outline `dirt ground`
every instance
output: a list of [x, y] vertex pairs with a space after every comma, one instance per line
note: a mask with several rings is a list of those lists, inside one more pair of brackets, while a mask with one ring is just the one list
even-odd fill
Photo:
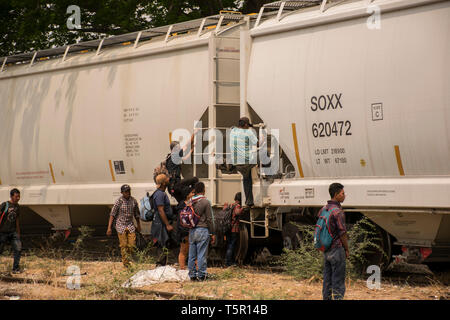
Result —
[[[23, 273], [16, 275], [10, 275], [9, 271], [12, 265], [12, 257], [4, 255], [0, 258], [0, 299], [162, 299], [167, 299], [167, 296], [157, 294], [153, 291], [176, 293], [173, 299], [204, 299], [281, 299], [312, 300], [321, 299], [321, 280], [312, 279], [299, 281], [286, 274], [255, 269], [255, 267], [209, 268], [208, 272], [213, 275], [214, 279], [202, 282], [164, 283], [144, 287], [139, 290], [125, 289], [121, 285], [139, 270], [146, 270], [155, 268], [155, 264], [136, 263], [127, 271], [119, 261], [86, 261], [51, 258], [44, 258], [31, 255], [22, 257], [21, 263], [24, 269]], [[449, 272], [433, 276], [423, 276], [424, 280], [421, 284], [411, 283], [410, 278], [404, 277], [400, 280], [382, 277], [380, 289], [369, 289], [364, 280], [347, 279], [345, 300], [358, 300], [423, 300], [450, 299]], [[80, 290], [71, 290], [67, 288], [68, 266], [79, 266], [81, 275]], [[28, 283], [10, 282], [28, 278]]]

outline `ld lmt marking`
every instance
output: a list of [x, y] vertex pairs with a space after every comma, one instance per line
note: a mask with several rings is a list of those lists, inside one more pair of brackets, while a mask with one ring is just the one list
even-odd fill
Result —
[[401, 176], [403, 176], [405, 175], [401, 158], [399, 147], [398, 145], [394, 145], [395, 153], [397, 161], [398, 169]]

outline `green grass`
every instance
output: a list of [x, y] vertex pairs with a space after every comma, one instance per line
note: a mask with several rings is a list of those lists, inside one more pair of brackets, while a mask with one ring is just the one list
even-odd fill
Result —
[[[314, 248], [313, 240], [314, 234], [314, 226], [310, 225], [296, 225], [303, 236], [298, 248], [294, 250], [283, 249], [281, 257], [281, 264], [287, 268], [286, 272], [297, 279], [322, 279], [323, 267], [323, 253]], [[363, 217], [347, 232], [349, 241], [349, 247], [350, 255], [347, 261], [346, 269], [347, 275], [352, 278], [360, 278], [368, 262], [366, 256], [375, 250], [383, 251], [377, 243], [379, 240], [377, 237], [376, 226], [367, 218]]]

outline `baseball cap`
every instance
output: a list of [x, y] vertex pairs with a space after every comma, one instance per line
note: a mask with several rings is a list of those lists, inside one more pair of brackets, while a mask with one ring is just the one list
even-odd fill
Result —
[[121, 192], [123, 192], [130, 191], [131, 189], [129, 185], [127, 184], [125, 184], [121, 186]]

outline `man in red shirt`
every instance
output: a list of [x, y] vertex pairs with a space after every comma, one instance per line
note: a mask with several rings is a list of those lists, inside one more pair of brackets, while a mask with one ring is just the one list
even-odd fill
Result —
[[347, 233], [345, 223], [345, 216], [341, 204], [345, 199], [344, 185], [338, 183], [334, 183], [329, 186], [329, 193], [331, 198], [324, 207], [320, 210], [319, 215], [320, 216], [322, 210], [332, 211], [329, 218], [330, 232], [333, 239], [330, 249], [324, 252], [323, 290], [323, 299], [326, 300], [332, 300], [330, 299], [340, 300], [344, 298], [345, 290], [345, 278], [346, 260], [349, 256]]
[[[241, 203], [241, 192], [237, 192], [234, 198], [235, 203], [230, 206], [234, 207], [233, 209], [231, 223], [231, 228], [230, 232], [226, 234], [227, 243], [226, 260], [226, 265], [229, 266], [237, 264], [233, 260], [233, 255], [236, 242], [239, 237], [239, 230], [240, 216], [243, 210]], [[226, 202], [224, 205], [224, 210], [229, 206]]]

